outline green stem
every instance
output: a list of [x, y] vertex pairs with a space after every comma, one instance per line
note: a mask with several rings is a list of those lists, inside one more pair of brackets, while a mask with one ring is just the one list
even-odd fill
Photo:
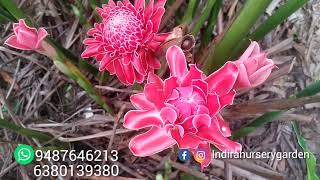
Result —
[[63, 55], [58, 49], [56, 49], [57, 53], [57, 57], [53, 58], [54, 63], [58, 68], [59, 70], [65, 74], [70, 78], [77, 82], [78, 85], [83, 88], [90, 97], [98, 104], [104, 108], [102, 109], [104, 109], [111, 114], [113, 114], [113, 111], [111, 107], [105, 102], [103, 98], [96, 90], [89, 80], [82, 74], [80, 70]]
[[258, 4], [256, 0], [247, 0], [239, 15], [232, 24], [227, 30], [224, 34], [220, 42], [214, 47], [209, 50], [209, 55], [207, 59], [203, 68], [204, 72], [208, 74], [212, 72], [216, 69], [222, 66], [227, 60], [230, 56], [230, 54], [240, 40], [241, 41], [244, 37], [246, 37], [250, 30], [253, 26], [257, 20], [265, 10], [271, 1], [272, 0], [260, 0]]

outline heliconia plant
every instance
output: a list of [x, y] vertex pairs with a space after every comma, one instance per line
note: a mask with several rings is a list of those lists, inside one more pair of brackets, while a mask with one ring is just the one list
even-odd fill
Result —
[[190, 70], [188, 70], [185, 55], [179, 46], [173, 46], [168, 49], [166, 55], [167, 62], [170, 70], [170, 77], [164, 80], [150, 71], [143, 93], [135, 94], [130, 97], [132, 104], [138, 109], [129, 111], [124, 118], [124, 127], [131, 129], [138, 130], [143, 128], [150, 127], [148, 131], [133, 138], [129, 143], [129, 147], [133, 154], [137, 156], [148, 156], [154, 154], [177, 144], [180, 149], [188, 149], [193, 153], [199, 148], [206, 152], [205, 160], [201, 163], [201, 167], [205, 167], [209, 165], [211, 161], [211, 151], [210, 144], [212, 144], [221, 151], [236, 152], [241, 152], [241, 145], [228, 139], [231, 135], [231, 131], [228, 124], [219, 113], [224, 107], [233, 104], [233, 100], [239, 88], [250, 88], [258, 85], [264, 82], [269, 75], [274, 65], [272, 60], [266, 58], [266, 54], [260, 53], [259, 45], [255, 42], [252, 42], [248, 49], [238, 61], [232, 62], [228, 62], [217, 71], [207, 76], [193, 64], [190, 64]]
[[113, 0], [110, 0], [108, 4], [105, 4], [100, 8], [95, 9], [102, 18], [102, 23], [96, 23], [93, 28], [88, 31], [87, 34], [89, 38], [85, 39], [84, 43], [87, 47], [81, 56], [84, 58], [94, 57], [100, 63], [99, 68], [100, 71], [106, 70], [110, 72], [111, 75], [116, 74], [120, 81], [126, 85], [131, 85], [136, 82], [141, 83], [144, 81], [148, 73], [160, 68], [160, 63], [155, 54], [159, 47], [166, 39], [170, 33], [158, 33], [161, 19], [165, 11], [164, 7], [166, 0], [149, 1], [147, 7], [145, 4], [145, 0], [135, 0], [134, 5], [127, 0], [119, 1], [115, 4]]

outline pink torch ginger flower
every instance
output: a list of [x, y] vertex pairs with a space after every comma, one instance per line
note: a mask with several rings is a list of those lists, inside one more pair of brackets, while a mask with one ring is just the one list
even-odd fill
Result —
[[158, 34], [160, 22], [165, 10], [164, 7], [166, 0], [159, 0], [154, 4], [154, 0], [150, 0], [146, 8], [145, 5], [145, 0], [135, 0], [134, 6], [127, 0], [122, 2], [118, 1], [116, 5], [113, 0], [109, 0], [108, 5], [103, 5], [102, 8], [97, 8], [97, 11], [103, 19], [102, 23], [96, 24], [87, 33], [90, 38], [85, 39], [84, 44], [88, 46], [81, 56], [84, 58], [94, 57], [100, 63], [99, 68], [100, 71], [107, 70], [112, 74], [116, 74], [121, 82], [126, 85], [130, 85], [136, 82], [143, 82], [148, 73], [160, 68], [160, 64], [158, 60], [154, 55], [162, 42], [167, 38], [169, 34]]
[[148, 156], [154, 154], [172, 146], [177, 143], [180, 149], [188, 149], [193, 153], [199, 148], [206, 152], [205, 160], [201, 163], [202, 168], [208, 166], [211, 161], [211, 151], [210, 144], [215, 145], [220, 151], [241, 152], [241, 145], [228, 139], [231, 134], [228, 123], [224, 121], [219, 112], [222, 108], [233, 103], [235, 92], [233, 88], [239, 72], [237, 66], [232, 62], [228, 62], [222, 67], [208, 77], [193, 64], [190, 65], [190, 70], [188, 70], [185, 56], [181, 49], [177, 46], [172, 46], [167, 51], [166, 58], [170, 67], [171, 76], [163, 81], [158, 76], [151, 72], [149, 73], [143, 93], [136, 94], [131, 96], [131, 102], [138, 109], [129, 111], [124, 118], [124, 126], [129, 129], [137, 130], [142, 128], [151, 127], [148, 131], [133, 138], [129, 143], [129, 147], [133, 154], [137, 156]]
[[277, 66], [275, 66], [272, 60], [267, 58], [265, 53], [261, 52], [260, 49], [259, 45], [257, 42], [253, 41], [244, 53], [239, 59], [240, 60], [235, 61], [236, 64], [239, 69], [239, 75], [235, 85], [235, 89], [239, 89], [255, 87], [261, 84], [268, 78], [271, 73], [272, 69]]
[[24, 19], [20, 19], [18, 23], [14, 23], [13, 25], [14, 35], [13, 35], [6, 40], [4, 44], [5, 44], [11, 47], [22, 50], [33, 50], [38, 52], [42, 54], [49, 55], [54, 51], [45, 41], [43, 41], [46, 36], [48, 35], [47, 31], [43, 28], [39, 28], [39, 31], [35, 28], [30, 28], [32, 27], [27, 26]]

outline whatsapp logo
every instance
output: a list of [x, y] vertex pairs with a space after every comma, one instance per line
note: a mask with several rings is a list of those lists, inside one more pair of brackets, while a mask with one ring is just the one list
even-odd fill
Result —
[[22, 144], [20, 145], [15, 149], [14, 154], [14, 158], [17, 162], [18, 163], [22, 165], [26, 165], [32, 162], [34, 158], [34, 151], [32, 147], [28, 145]]

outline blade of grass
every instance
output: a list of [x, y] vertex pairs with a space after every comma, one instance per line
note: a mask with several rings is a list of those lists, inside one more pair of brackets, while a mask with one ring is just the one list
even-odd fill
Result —
[[[25, 19], [26, 17], [22, 11], [17, 6], [12, 0], [0, 0], [0, 4], [8, 10], [15, 18], [16, 19]], [[27, 20], [27, 23], [29, 23], [31, 22]]]
[[14, 21], [15, 19], [1, 4], [0, 2], [0, 17], [4, 19], [5, 20]]
[[208, 21], [208, 25], [206, 29], [205, 30], [202, 40], [202, 46], [205, 47], [209, 44], [212, 38], [212, 33], [216, 24], [217, 20], [217, 17], [222, 4], [223, 0], [217, 0], [217, 1], [214, 6], [211, 12], [210, 17]]
[[210, 15], [211, 9], [212, 11], [214, 4], [215, 6], [216, 0], [211, 0], [209, 1], [208, 1], [204, 10], [202, 14], [198, 20], [192, 31], [192, 33], [195, 37], [198, 34], [201, 28]]
[[276, 27], [286, 19], [292, 14], [296, 11], [306, 3], [309, 1], [307, 0], [291, 0], [289, 1], [285, 1], [287, 2], [283, 5], [277, 10], [262, 24], [249, 36], [252, 39], [262, 39], [265, 35]]
[[0, 127], [3, 128], [8, 129], [20, 135], [25, 136], [30, 138], [34, 138], [43, 141], [50, 141], [53, 137], [49, 135], [48, 134], [33, 130], [26, 128], [24, 128], [13, 123], [0, 118]]
[[232, 139], [234, 139], [235, 140], [245, 136], [253, 132], [258, 128], [270, 122], [275, 118], [282, 114], [284, 112], [282, 111], [275, 111], [273, 112], [268, 112], [259, 117], [252, 122], [247, 125], [244, 127], [237, 130], [232, 133]]
[[209, 55], [203, 67], [204, 72], [208, 74], [212, 72], [216, 69], [222, 66], [230, 56], [230, 52], [236, 47], [237, 43], [247, 36], [250, 30], [253, 26], [257, 20], [263, 13], [269, 4], [270, 4], [271, 0], [260, 0], [258, 4], [256, 0], [247, 0], [245, 4], [240, 13], [231, 25], [224, 34], [222, 38], [216, 46], [212, 47], [209, 51]]
[[320, 180], [316, 173], [317, 169], [316, 158], [315, 156], [310, 150], [307, 146], [305, 138], [301, 135], [300, 130], [299, 124], [295, 121], [294, 123], [293, 121], [293, 129], [296, 135], [298, 142], [298, 143], [303, 150], [304, 152], [309, 154], [309, 158], [307, 158], [305, 159], [307, 168], [307, 180]]
[[190, 24], [192, 21], [194, 14], [194, 12], [198, 4], [198, 1], [196, 0], [189, 0], [189, 3], [184, 17], [183, 18], [182, 23], [186, 24]]
[[288, 1], [287, 1], [281, 6], [265, 21], [252, 33], [246, 38], [243, 39], [232, 52], [231, 54], [232, 58], [235, 58], [241, 54], [246, 48], [249, 44], [251, 39], [256, 41], [261, 39], [267, 34], [270, 32], [285, 20], [291, 15], [308, 2], [308, 0], [290, 0]]
[[[286, 111], [275, 111], [273, 112], [268, 112], [259, 117], [244, 127], [243, 127], [238, 130], [234, 131], [232, 135], [233, 139], [238, 139], [247, 135], [252, 132], [254, 132], [257, 128], [262, 126], [269, 122], [271, 122], [277, 117]], [[308, 86], [303, 90], [295, 94], [293, 98], [300, 98], [310, 96], [312, 96], [320, 92], [320, 80], [319, 80]]]
[[312, 96], [320, 92], [320, 80], [317, 80], [316, 82], [306, 87], [303, 91], [299, 92], [294, 96], [297, 98], [299, 98], [303, 97]]

